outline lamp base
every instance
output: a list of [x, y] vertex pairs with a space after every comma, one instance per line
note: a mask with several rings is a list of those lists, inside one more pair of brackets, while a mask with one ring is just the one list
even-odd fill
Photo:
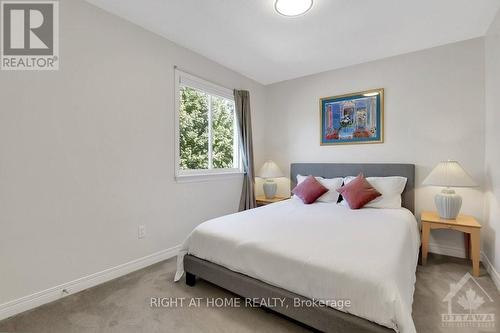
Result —
[[271, 179], [264, 181], [263, 188], [266, 199], [270, 199], [274, 198], [277, 190], [277, 183], [273, 182], [275, 181]]
[[441, 193], [436, 194], [435, 199], [435, 203], [439, 214], [442, 219], [456, 219], [460, 211], [462, 203], [462, 198], [452, 189], [443, 189]]

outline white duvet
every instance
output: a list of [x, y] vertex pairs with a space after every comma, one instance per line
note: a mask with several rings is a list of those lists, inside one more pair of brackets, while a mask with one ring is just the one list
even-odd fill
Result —
[[312, 299], [329, 300], [351, 300], [351, 307], [339, 309], [404, 333], [416, 332], [411, 315], [417, 262], [420, 242], [418, 225], [413, 215], [406, 209], [384, 209], [368, 208], [353, 210], [341, 205], [330, 203], [317, 203], [305, 205], [297, 199], [292, 199], [258, 208], [210, 220], [196, 227], [184, 243], [178, 256], [176, 282], [183, 276], [183, 256], [190, 254]]

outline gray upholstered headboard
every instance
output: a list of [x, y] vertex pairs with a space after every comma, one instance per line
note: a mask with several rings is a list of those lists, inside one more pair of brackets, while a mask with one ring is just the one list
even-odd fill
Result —
[[371, 164], [367, 164], [321, 163], [292, 163], [290, 168], [291, 188], [292, 190], [296, 185], [297, 174], [319, 176], [326, 178], [330, 178], [351, 176], [355, 176], [362, 172], [365, 177], [376, 176], [382, 177], [387, 176], [401, 176], [407, 178], [407, 183], [402, 195], [402, 206], [414, 213], [414, 209], [415, 201], [414, 197], [415, 177], [415, 164], [389, 164], [383, 163]]

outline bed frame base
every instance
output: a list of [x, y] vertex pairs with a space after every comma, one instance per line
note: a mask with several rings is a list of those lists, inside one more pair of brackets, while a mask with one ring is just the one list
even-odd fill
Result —
[[394, 330], [382, 326], [362, 318], [325, 306], [296, 306], [297, 303], [305, 304], [309, 299], [281, 288], [275, 287], [266, 283], [243, 274], [237, 273], [214, 263], [201, 259], [191, 255], [184, 256], [184, 268], [186, 272], [186, 284], [190, 286], [194, 286], [198, 277], [223, 288], [246, 299], [279, 299], [284, 300], [283, 305], [279, 302], [269, 309], [264, 309], [278, 313], [313, 328], [324, 332], [349, 333], [383, 333], [394, 332]]
[[191, 287], [195, 286], [196, 282], [196, 275], [186, 272], [185, 277], [186, 285], [190, 286]]

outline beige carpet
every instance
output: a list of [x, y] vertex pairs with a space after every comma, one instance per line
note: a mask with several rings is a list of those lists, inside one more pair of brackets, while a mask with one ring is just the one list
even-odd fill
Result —
[[[258, 308], [236, 307], [213, 308], [204, 306], [197, 308], [190, 307], [164, 308], [150, 308], [150, 297], [184, 297], [188, 299], [199, 297], [204, 299], [208, 297], [234, 297], [233, 295], [217, 287], [200, 280], [195, 287], [191, 288], [182, 283], [172, 283], [175, 270], [175, 261], [171, 259], [101, 285], [40, 307], [0, 322], [0, 332], [48, 332], [52, 333], [89, 332], [245, 332], [309, 332], [307, 328], [298, 325], [281, 317]], [[470, 268], [469, 264], [464, 260], [432, 255], [426, 267], [418, 266], [413, 315], [418, 332], [430, 333], [437, 332], [500, 332], [500, 295], [489, 276], [482, 270], [482, 276], [476, 280], [493, 299], [493, 303], [469, 280], [459, 295], [470, 288], [477, 291], [477, 296], [483, 297], [484, 303], [474, 312], [479, 313], [494, 313], [497, 320], [494, 328], [451, 328], [442, 326], [441, 313], [447, 313], [448, 305], [442, 300], [449, 291], [449, 284], [458, 281]], [[461, 308], [459, 304], [454, 304], [455, 308]]]

